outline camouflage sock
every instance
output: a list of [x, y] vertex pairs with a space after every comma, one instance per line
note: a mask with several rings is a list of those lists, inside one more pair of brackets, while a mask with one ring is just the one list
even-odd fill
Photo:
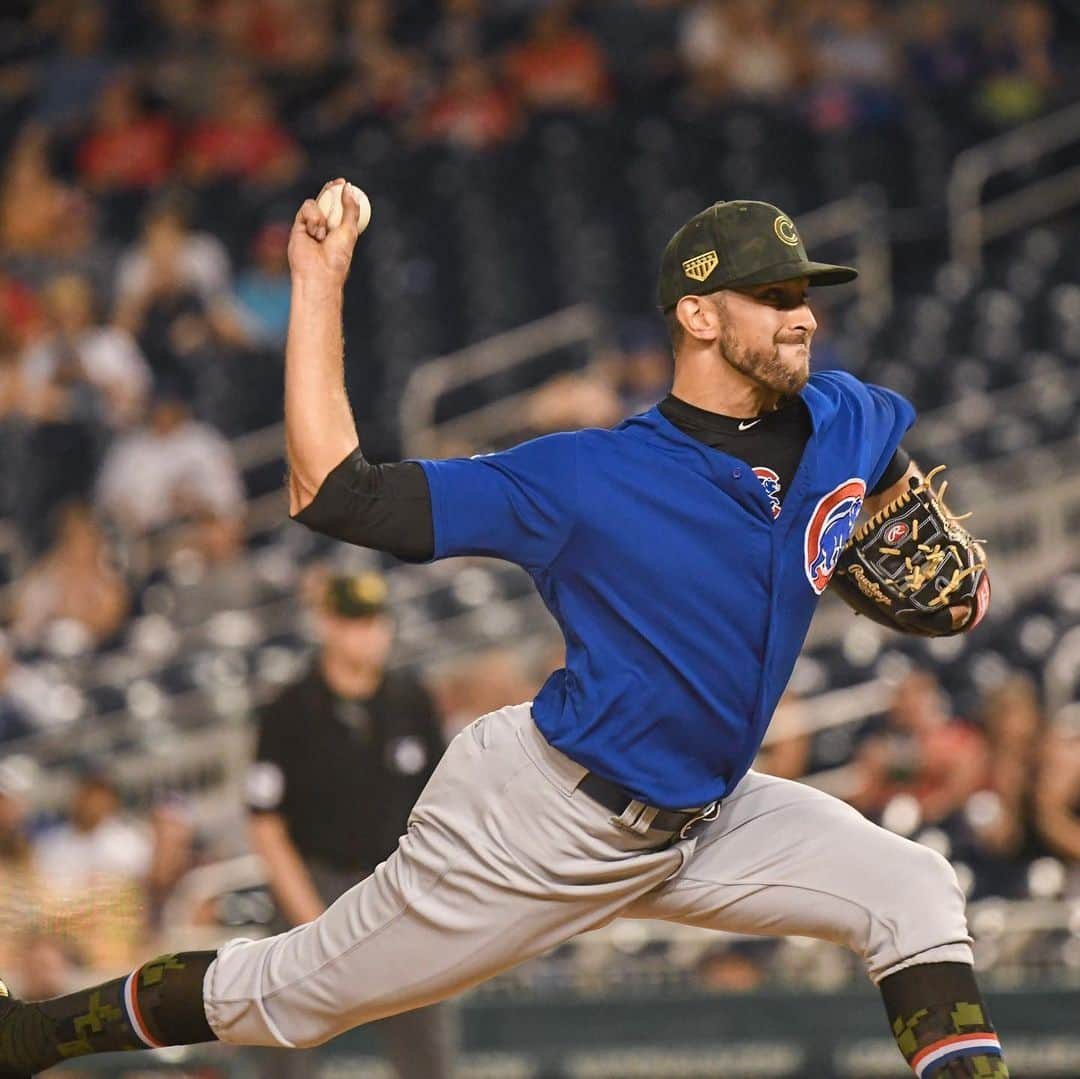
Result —
[[216, 952], [194, 952], [163, 956], [147, 963], [128, 976], [51, 1000], [34, 1003], [7, 1000], [0, 1009], [0, 1072], [4, 1068], [36, 1072], [64, 1060], [89, 1054], [193, 1044], [217, 1040], [204, 1017], [202, 983]]
[[880, 986], [891, 1027], [901, 1052], [919, 1079], [953, 1079], [957, 1077], [988, 1079], [1008, 1079], [1009, 1073], [1001, 1054], [1000, 1044], [978, 990], [972, 967], [959, 963], [933, 963], [909, 967], [882, 980]]

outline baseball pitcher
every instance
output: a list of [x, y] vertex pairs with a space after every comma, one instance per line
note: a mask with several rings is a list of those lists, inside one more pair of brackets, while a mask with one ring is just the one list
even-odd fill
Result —
[[805, 785], [756, 773], [752, 762], [799, 653], [820, 595], [831, 586], [861, 612], [904, 632], [941, 636], [971, 629], [987, 609], [989, 587], [982, 552], [899, 445], [915, 414], [904, 398], [838, 371], [809, 374], [814, 320], [807, 288], [847, 283], [857, 271], [810, 260], [792, 218], [762, 201], [719, 202], [691, 218], [671, 239], [662, 257], [658, 292], [676, 355], [672, 395], [614, 429], [556, 434], [480, 458], [371, 465], [364, 459], [343, 384], [342, 292], [359, 229], [359, 201], [347, 190], [342, 224], [332, 229], [314, 199], [300, 208], [291, 233], [292, 305], [286, 361], [286, 430], [291, 514], [314, 530], [415, 561], [483, 554], [524, 566], [565, 636], [567, 658], [534, 699], [480, 717], [454, 740], [416, 805], [396, 852], [315, 920], [282, 935], [158, 958], [117, 981], [49, 1002], [0, 1001], [0, 1076], [24, 1076], [79, 1054], [207, 1041], [286, 1047], [313, 1047], [356, 1025], [437, 1001], [618, 917], [666, 919], [711, 929], [823, 938], [855, 951], [880, 989], [897, 1046], [917, 1076], [1008, 1076], [997, 1037], [975, 981], [962, 893], [950, 865], [935, 852], [876, 827], [844, 803]]

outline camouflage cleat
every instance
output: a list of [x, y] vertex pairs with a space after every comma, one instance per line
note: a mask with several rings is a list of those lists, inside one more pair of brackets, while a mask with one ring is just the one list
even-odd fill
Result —
[[3, 1032], [3, 1019], [11, 1012], [20, 1006], [18, 1001], [11, 994], [4, 982], [0, 979], [0, 1079], [32, 1079], [30, 1072], [18, 1071], [6, 1066], [4, 1061], [5, 1051]]

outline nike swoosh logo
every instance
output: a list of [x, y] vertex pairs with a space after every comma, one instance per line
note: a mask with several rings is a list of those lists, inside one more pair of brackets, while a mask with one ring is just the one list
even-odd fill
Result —
[[760, 418], [748, 422], [746, 421], [741, 421], [738, 426], [738, 430], [742, 431], [750, 428], [760, 422]]

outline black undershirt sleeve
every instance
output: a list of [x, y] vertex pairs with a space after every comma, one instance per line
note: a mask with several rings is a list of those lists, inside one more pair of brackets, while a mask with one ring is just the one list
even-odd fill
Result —
[[358, 447], [327, 476], [311, 503], [293, 518], [312, 530], [346, 542], [390, 553], [404, 561], [423, 562], [432, 558], [434, 551], [434, 530], [431, 497], [426, 476], [421, 466], [414, 462], [398, 462], [372, 466]]
[[911, 461], [910, 454], [901, 446], [896, 449], [893, 456], [875, 487], [870, 493], [876, 495], [881, 493], [900, 480], [906, 472]]

